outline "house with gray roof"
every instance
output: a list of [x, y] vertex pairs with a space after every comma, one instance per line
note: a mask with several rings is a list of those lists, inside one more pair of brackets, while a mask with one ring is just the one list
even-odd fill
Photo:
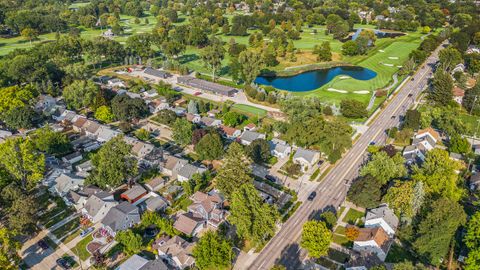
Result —
[[140, 200], [148, 193], [146, 189], [142, 186], [140, 184], [136, 184], [131, 187], [131, 188], [124, 192], [119, 196], [123, 199], [124, 199], [133, 204], [134, 203]]
[[291, 152], [291, 146], [286, 142], [282, 140], [276, 139], [271, 139], [273, 140], [269, 141], [270, 149], [272, 155], [279, 158], [285, 158], [289, 156]]
[[162, 236], [154, 241], [152, 245], [152, 249], [157, 250], [160, 258], [167, 260], [172, 269], [184, 269], [191, 266], [195, 263], [195, 259], [192, 255], [194, 244], [189, 242], [188, 242], [179, 236], [170, 237], [168, 236]]
[[217, 127], [221, 125], [222, 123], [223, 122], [219, 119], [214, 118], [210, 117], [202, 117], [200, 120], [200, 122], [203, 126], [208, 127]]
[[368, 209], [365, 218], [365, 228], [381, 227], [391, 238], [395, 233], [399, 224], [399, 220], [393, 211], [389, 208], [387, 204], [383, 204], [376, 208]]
[[164, 210], [168, 207], [168, 203], [167, 200], [162, 197], [158, 195], [156, 196], [152, 196], [145, 200], [145, 206], [146, 210], [153, 212], [162, 211], [166, 211]]
[[165, 155], [163, 159], [160, 164], [160, 171], [164, 174], [173, 178], [176, 178], [180, 169], [181, 168], [188, 163], [188, 161], [184, 159], [175, 156], [169, 155]]
[[311, 168], [316, 165], [319, 160], [320, 160], [320, 153], [316, 151], [306, 149], [302, 148], [298, 148], [293, 157], [293, 161], [300, 164], [304, 172], [308, 171]]
[[120, 134], [120, 132], [112, 129], [107, 126], [103, 125], [101, 125], [99, 129], [95, 132], [97, 141], [102, 142], [107, 142], [114, 138], [115, 137]]
[[198, 89], [209, 92], [219, 95], [229, 96], [233, 96], [239, 91], [235, 88], [231, 87], [216, 83], [215, 83], [189, 76], [179, 76], [177, 79], [177, 83], [192, 87]]
[[71, 164], [75, 163], [82, 160], [83, 158], [83, 154], [77, 151], [63, 157], [62, 160], [63, 162]]
[[165, 79], [171, 76], [171, 74], [167, 72], [161, 70], [150, 68], [152, 67], [147, 67], [143, 72], [148, 75], [152, 76], [158, 79]]
[[167, 270], [169, 269], [166, 264], [161, 260], [163, 259], [159, 258], [154, 260], [149, 260], [135, 254], [129, 258], [117, 267], [115, 270]]
[[135, 206], [128, 202], [125, 201], [111, 208], [102, 220], [101, 223], [103, 225], [103, 229], [107, 232], [114, 237], [118, 231], [126, 230], [126, 229], [130, 228], [136, 224], [140, 222], [140, 215], [139, 208]]
[[100, 222], [107, 214], [111, 208], [118, 204], [114, 199], [113, 194], [104, 191], [100, 191], [89, 196], [85, 204], [82, 210], [81, 208], [81, 213], [93, 223]]
[[58, 195], [63, 198], [72, 190], [77, 190], [82, 186], [84, 182], [84, 178], [76, 176], [76, 175], [65, 173], [63, 173], [53, 181], [53, 185], [50, 190]]
[[250, 145], [254, 140], [259, 139], [264, 139], [266, 138], [265, 134], [260, 133], [248, 130], [245, 130], [241, 135], [239, 138], [242, 145]]
[[190, 180], [195, 173], [202, 173], [207, 170], [204, 168], [198, 167], [191, 164], [185, 164], [184, 166], [179, 169], [177, 176], [177, 180], [181, 182], [187, 181]]

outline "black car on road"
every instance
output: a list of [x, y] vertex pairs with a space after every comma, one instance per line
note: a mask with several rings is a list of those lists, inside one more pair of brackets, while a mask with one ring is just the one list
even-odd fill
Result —
[[316, 196], [317, 193], [314, 191], [311, 193], [310, 194], [307, 199], [309, 201], [313, 201], [313, 200]]

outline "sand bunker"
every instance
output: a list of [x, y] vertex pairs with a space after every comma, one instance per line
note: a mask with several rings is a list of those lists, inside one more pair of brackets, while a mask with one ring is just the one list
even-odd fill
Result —
[[358, 91], [354, 91], [355, 94], [367, 94], [371, 93], [367, 90], [360, 90]]
[[383, 53], [384, 51], [385, 50], [380, 50], [378, 51]]
[[332, 88], [328, 88], [327, 91], [333, 92], [344, 93], [348, 93], [348, 91], [344, 90], [340, 90]]
[[341, 76], [338, 78], [343, 79], [348, 79], [351, 77], [347, 76]]
[[393, 64], [381, 63], [386, 66], [393, 67], [394, 65]]
[[387, 57], [390, 59], [393, 59], [396, 60], [400, 58], [396, 57]]

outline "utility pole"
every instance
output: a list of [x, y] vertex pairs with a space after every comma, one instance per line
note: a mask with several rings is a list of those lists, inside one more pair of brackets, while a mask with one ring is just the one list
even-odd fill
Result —
[[474, 101], [472, 105], [472, 107], [470, 111], [470, 114], [472, 114], [474, 108], [477, 100], [478, 95], [475, 95]]

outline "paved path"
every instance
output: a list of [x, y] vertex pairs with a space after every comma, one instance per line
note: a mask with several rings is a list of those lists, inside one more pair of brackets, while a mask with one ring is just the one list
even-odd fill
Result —
[[245, 265], [244, 269], [257, 270], [261, 269], [268, 270], [275, 264], [282, 264], [288, 269], [298, 269], [301, 265], [301, 250], [298, 243], [301, 233], [302, 224], [327, 209], [337, 209], [344, 201], [351, 182], [357, 173], [363, 161], [365, 150], [371, 142], [382, 142], [386, 136], [384, 130], [399, 125], [399, 115], [403, 115], [410, 106], [414, 104], [416, 98], [428, 84], [428, 80], [432, 74], [432, 68], [438, 60], [438, 53], [442, 46], [438, 47], [426, 61], [425, 65], [420, 67], [414, 76], [392, 97], [381, 112], [371, 123], [367, 131], [362, 135], [329, 173], [320, 184], [317, 189], [318, 194], [314, 200], [304, 202], [288, 221], [284, 223], [281, 229], [264, 248], [253, 264], [249, 266]]

